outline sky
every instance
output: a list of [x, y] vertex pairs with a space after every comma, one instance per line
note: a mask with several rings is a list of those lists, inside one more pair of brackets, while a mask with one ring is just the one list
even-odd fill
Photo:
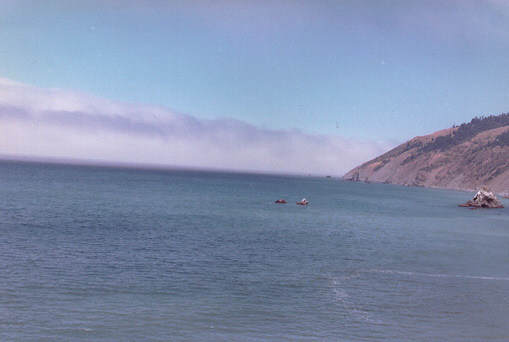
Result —
[[42, 1], [0, 0], [0, 155], [220, 169], [261, 172], [338, 175], [416, 136], [427, 134], [469, 121], [476, 116], [501, 114], [509, 111], [509, 2], [504, 0], [384, 0], [334, 1], [274, 0], [270, 1], [224, 0], [213, 1], [113, 0], [96, 1], [50, 0]]

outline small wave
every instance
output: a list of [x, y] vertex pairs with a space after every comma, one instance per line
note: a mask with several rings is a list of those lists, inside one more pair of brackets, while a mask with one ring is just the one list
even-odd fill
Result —
[[341, 283], [338, 281], [334, 279], [332, 282], [333, 288], [332, 286], [332, 291], [334, 295], [334, 298], [339, 301], [342, 301], [349, 297], [348, 293], [342, 288], [340, 287]]
[[500, 277], [478, 276], [461, 275], [447, 274], [434, 274], [415, 272], [404, 271], [392, 270], [379, 270], [374, 269], [368, 270], [363, 272], [370, 273], [392, 274], [396, 274], [414, 276], [430, 277], [439, 278], [456, 278], [469, 279], [490, 280], [505, 281], [509, 281], [509, 278]]
[[367, 323], [376, 324], [382, 324], [384, 323], [380, 320], [375, 318], [373, 314], [364, 310], [357, 309], [353, 309], [352, 311], [357, 318]]
[[346, 278], [342, 277], [332, 279], [332, 289], [333, 297], [338, 304], [348, 313], [355, 319], [365, 323], [374, 324], [383, 324], [383, 322], [375, 317], [373, 314], [367, 311], [360, 308], [359, 305], [354, 304], [354, 302], [346, 290], [341, 287], [341, 281], [339, 280], [344, 280]]

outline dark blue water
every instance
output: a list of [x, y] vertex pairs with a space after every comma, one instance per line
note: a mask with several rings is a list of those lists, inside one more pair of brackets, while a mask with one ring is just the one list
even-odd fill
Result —
[[[227, 341], [505, 341], [509, 340], [509, 210], [470, 210], [456, 206], [474, 196], [470, 193], [374, 184], [351, 183], [327, 179], [178, 171], [156, 171], [1, 162], [0, 167], [0, 340], [17, 341]], [[295, 205], [303, 196], [310, 200], [307, 207]], [[285, 198], [289, 204], [274, 204], [278, 198]]]

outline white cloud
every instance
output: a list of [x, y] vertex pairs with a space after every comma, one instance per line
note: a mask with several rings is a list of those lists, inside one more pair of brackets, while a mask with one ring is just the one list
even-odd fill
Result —
[[160, 107], [116, 102], [71, 90], [45, 89], [0, 78], [0, 154], [17, 156], [59, 158], [74, 160], [143, 164], [265, 172], [304, 174], [323, 174], [340, 175], [352, 168], [386, 151], [395, 144], [387, 142], [354, 141], [335, 136], [310, 135], [299, 131], [277, 131], [260, 128], [232, 118], [221, 118], [213, 120], [202, 120]]

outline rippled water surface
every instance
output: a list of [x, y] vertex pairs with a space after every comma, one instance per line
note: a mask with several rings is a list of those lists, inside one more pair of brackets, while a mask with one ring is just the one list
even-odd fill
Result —
[[[509, 341], [509, 210], [470, 210], [456, 206], [473, 197], [472, 193], [384, 185], [342, 182], [334, 179], [305, 178], [182, 171], [155, 171], [1, 162], [0, 170], [0, 339], [16, 341], [140, 341], [227, 341], [293, 340], [304, 341]], [[310, 201], [308, 206], [294, 205], [304, 196]], [[274, 204], [278, 198], [286, 198], [288, 204]]]

